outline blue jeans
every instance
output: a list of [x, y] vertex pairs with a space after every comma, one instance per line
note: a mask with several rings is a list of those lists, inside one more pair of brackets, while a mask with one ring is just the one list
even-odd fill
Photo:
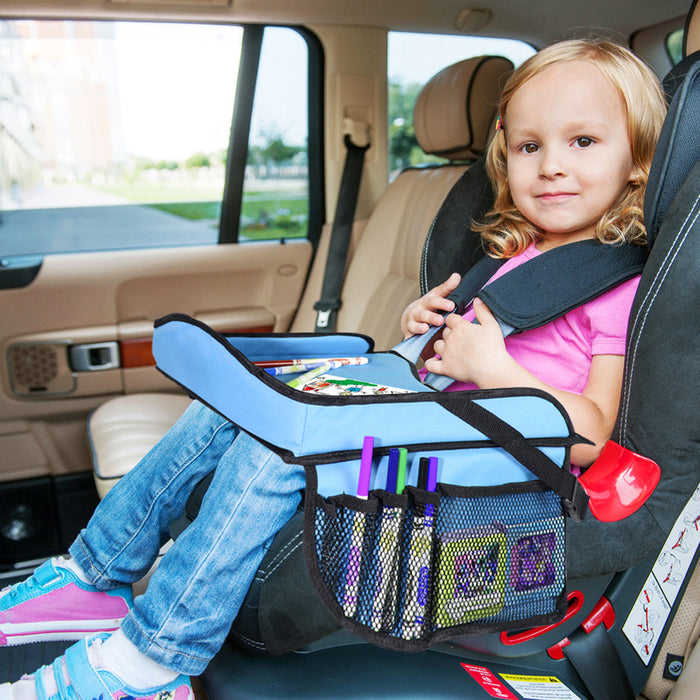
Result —
[[150, 581], [146, 593], [135, 600], [134, 607], [121, 625], [125, 635], [144, 653], [171, 670], [198, 676], [221, 646], [273, 537], [296, 511], [305, 482], [303, 467], [286, 464], [275, 454], [217, 414], [198, 403], [193, 403], [166, 435], [103, 499], [90, 521], [70, 548], [70, 553], [96, 587], [105, 590], [139, 580], [148, 570], [168, 537], [168, 524], [181, 514], [194, 485], [215, 469], [215, 473], [198, 516], [167, 552]]

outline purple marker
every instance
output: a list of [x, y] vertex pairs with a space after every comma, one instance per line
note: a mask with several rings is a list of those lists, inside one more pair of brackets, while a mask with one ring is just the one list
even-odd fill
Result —
[[[351, 618], [355, 616], [359, 590], [364, 534], [364, 515], [356, 511], [353, 516], [352, 537], [349, 549], [348, 565], [346, 575], [345, 589], [342, 602], [344, 614]], [[357, 497], [361, 499], [368, 499], [374, 442], [373, 436], [364, 436], [357, 492]]]
[[438, 459], [437, 457], [430, 457], [429, 462], [427, 484], [426, 491], [435, 491], [437, 483]]
[[371, 474], [372, 461], [374, 442], [373, 436], [364, 436], [357, 493], [357, 498], [367, 499], [368, 497]]

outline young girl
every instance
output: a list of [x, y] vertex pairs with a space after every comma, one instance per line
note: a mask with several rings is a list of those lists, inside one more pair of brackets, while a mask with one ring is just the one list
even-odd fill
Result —
[[[477, 226], [490, 256], [508, 259], [492, 279], [552, 248], [590, 237], [612, 245], [624, 241], [645, 244], [645, 232], [642, 222], [643, 194], [660, 124], [666, 110], [656, 82], [647, 78], [647, 69], [623, 48], [609, 44], [589, 45], [565, 41], [535, 55], [514, 74], [505, 87], [499, 107], [500, 123], [488, 154], [487, 167], [497, 195], [487, 223]], [[457, 380], [448, 390], [521, 386], [544, 389], [560, 400], [571, 417], [576, 431], [594, 441], [596, 445], [576, 445], [572, 451], [573, 463], [584, 466], [593, 462], [611, 433], [616, 416], [623, 371], [627, 322], [639, 278], [635, 278], [543, 327], [504, 338], [491, 312], [478, 300], [464, 318], [448, 315], [442, 338], [433, 345], [438, 357], [427, 359], [425, 369]], [[460, 282], [455, 273], [446, 281], [409, 306], [401, 317], [404, 336], [425, 332], [429, 324], [438, 325], [444, 321], [438, 311], [452, 311], [453, 303], [445, 298]]]
[[[58, 558], [43, 564], [30, 579], [0, 593], [0, 645], [25, 643], [46, 638], [79, 638], [91, 630], [114, 630], [81, 640], [51, 666], [10, 685], [0, 686], [0, 700], [26, 700], [49, 697], [89, 700], [100, 696], [150, 698], [163, 692], [179, 700], [192, 697], [187, 675], [199, 675], [222, 644], [271, 540], [296, 510], [305, 481], [302, 468], [288, 464], [214, 412], [195, 402], [164, 438], [103, 500], [90, 522], [70, 548], [71, 559]], [[573, 41], [546, 48], [520, 67], [506, 86], [500, 108], [501, 124], [489, 148], [489, 169], [497, 194], [494, 210], [479, 228], [490, 255], [509, 258], [497, 275], [555, 246], [594, 237], [606, 242], [644, 241], [641, 205], [649, 167], [666, 106], [653, 74], [627, 50], [612, 44]], [[425, 361], [427, 369], [456, 379], [450, 390], [473, 387], [528, 386], [542, 388], [557, 396], [571, 415], [576, 431], [596, 441], [595, 447], [582, 447], [573, 457], [576, 464], [589, 464], [610, 434], [617, 409], [628, 315], [636, 284], [634, 279], [542, 328], [503, 340], [493, 317], [482, 303], [463, 317], [448, 316], [442, 338], [435, 343], [436, 356]], [[175, 542], [150, 580], [146, 594], [132, 601], [130, 585], [147, 572], [168, 536], [168, 523], [180, 514], [194, 485], [211, 471], [215, 473], [197, 519]], [[446, 297], [459, 281], [456, 274], [407, 308], [401, 319], [405, 334], [424, 333], [429, 325], [444, 322], [436, 311], [453, 309]]]

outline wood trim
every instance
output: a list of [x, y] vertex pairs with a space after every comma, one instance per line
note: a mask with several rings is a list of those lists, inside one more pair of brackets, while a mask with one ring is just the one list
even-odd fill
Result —
[[[155, 366], [156, 362], [152, 353], [152, 338], [146, 338], [126, 339], [119, 341], [121, 364], [122, 369], [126, 369], [144, 367]], [[219, 331], [220, 333], [228, 335], [241, 335], [259, 333], [270, 333], [274, 330], [272, 325], [241, 329], [237, 329], [233, 331]]]

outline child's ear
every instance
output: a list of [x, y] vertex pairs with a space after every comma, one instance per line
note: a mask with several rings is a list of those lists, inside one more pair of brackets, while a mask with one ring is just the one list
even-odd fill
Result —
[[643, 177], [641, 169], [637, 166], [633, 165], [629, 178], [628, 182], [633, 186], [637, 186], [643, 181]]

